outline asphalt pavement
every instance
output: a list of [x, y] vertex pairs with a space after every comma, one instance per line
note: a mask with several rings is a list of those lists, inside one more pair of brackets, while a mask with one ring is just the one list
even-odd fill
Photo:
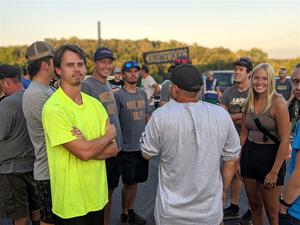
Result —
[[[138, 194], [137, 194], [135, 211], [142, 216], [147, 219], [147, 225], [155, 225], [153, 214], [155, 197], [157, 185], [158, 175], [158, 167], [159, 159], [155, 158], [150, 160], [149, 167], [149, 175], [148, 180], [144, 183], [139, 185]], [[110, 225], [120, 225], [121, 205], [121, 190], [122, 186], [121, 181], [119, 187], [115, 191], [113, 198], [113, 203], [111, 216]], [[246, 194], [244, 188], [242, 189], [240, 202], [241, 214], [246, 212], [248, 206]], [[225, 225], [235, 225], [237, 220], [238, 219], [229, 220], [225, 221]], [[12, 225], [8, 219], [4, 221], [0, 221], [0, 225]], [[266, 219], [264, 225], [269, 225]], [[227, 205], [229, 204], [229, 200], [227, 199]], [[231, 195], [228, 193], [228, 197]]]

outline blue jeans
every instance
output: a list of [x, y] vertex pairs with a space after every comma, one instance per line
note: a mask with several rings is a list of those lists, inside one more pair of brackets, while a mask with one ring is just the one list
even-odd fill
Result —
[[279, 213], [279, 225], [300, 225], [300, 221], [293, 217], [288, 214], [283, 214]]

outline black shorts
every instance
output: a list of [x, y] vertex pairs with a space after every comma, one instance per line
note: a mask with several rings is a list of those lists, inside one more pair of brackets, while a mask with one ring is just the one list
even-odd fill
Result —
[[36, 182], [33, 177], [32, 171], [27, 173], [2, 174], [0, 174], [0, 219], [4, 219], [8, 218], [14, 220], [20, 219], [28, 216], [30, 212], [40, 209], [40, 205], [39, 194]]
[[103, 225], [104, 223], [104, 211], [102, 208], [102, 210], [91, 212], [83, 216], [76, 217], [72, 218], [66, 219], [61, 218], [56, 215], [55, 216], [55, 225]]
[[39, 191], [41, 203], [41, 210], [40, 208], [41, 220], [42, 222], [47, 223], [54, 224], [55, 220], [54, 215], [52, 212], [52, 201], [51, 197], [50, 180], [40, 180], [36, 182], [38, 183], [37, 184]]
[[[247, 138], [247, 140], [243, 147], [242, 151], [240, 164], [241, 166], [241, 177], [247, 178], [254, 179], [261, 183], [264, 183], [265, 176], [270, 172], [275, 161], [276, 156], [278, 149], [278, 145], [272, 144], [261, 144], [250, 142]], [[285, 176], [286, 168], [285, 161], [279, 171], [277, 179], [276, 185], [283, 185]]]
[[148, 176], [148, 160], [144, 159], [142, 156], [141, 150], [136, 152], [121, 152], [121, 157], [122, 161], [121, 165], [122, 169], [122, 180], [124, 184], [131, 185], [137, 183], [145, 182], [147, 180]]
[[119, 182], [119, 179], [121, 175], [121, 158], [119, 153], [116, 157], [112, 157], [105, 160], [106, 162], [107, 179], [108, 183], [108, 187], [109, 189], [113, 189], [117, 187]]

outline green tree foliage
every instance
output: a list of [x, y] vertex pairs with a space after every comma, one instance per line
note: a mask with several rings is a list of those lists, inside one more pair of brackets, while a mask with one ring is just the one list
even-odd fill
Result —
[[[126, 60], [135, 60], [143, 64], [143, 52], [162, 50], [181, 47], [189, 47], [190, 58], [193, 64], [195, 65], [203, 72], [207, 70], [213, 70], [232, 69], [232, 63], [239, 57], [250, 57], [256, 65], [263, 62], [271, 63], [277, 72], [282, 67], [287, 68], [289, 74], [296, 64], [300, 62], [300, 58], [285, 60], [270, 59], [267, 54], [260, 49], [256, 48], [253, 48], [249, 50], [239, 50], [235, 52], [223, 47], [213, 48], [208, 48], [194, 43], [190, 45], [175, 40], [165, 41], [150, 40], [146, 38], [145, 39], [135, 40], [131, 40], [127, 39], [123, 40], [117, 39], [101, 40], [101, 46], [110, 48], [113, 50], [116, 60], [113, 64], [117, 67], [121, 67]], [[58, 39], [46, 38], [45, 41], [49, 42], [56, 48], [64, 44], [73, 44], [77, 45], [83, 49], [87, 55], [87, 74], [92, 74], [94, 67], [93, 56], [98, 44], [96, 40], [90, 39], [80, 39], [76, 37]], [[25, 63], [25, 53], [27, 46], [16, 46], [0, 47], [0, 64], [7, 64], [16, 65], [21, 68]], [[160, 65], [149, 65], [150, 72], [158, 82], [161, 82], [171, 64], [162, 64]]]

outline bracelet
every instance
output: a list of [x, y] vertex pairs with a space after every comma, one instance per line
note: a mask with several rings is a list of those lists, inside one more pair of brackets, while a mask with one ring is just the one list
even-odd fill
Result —
[[280, 199], [279, 200], [280, 204], [284, 205], [282, 206], [288, 207], [288, 208], [292, 206], [292, 204], [287, 203], [284, 199], [282, 194], [280, 194]]

